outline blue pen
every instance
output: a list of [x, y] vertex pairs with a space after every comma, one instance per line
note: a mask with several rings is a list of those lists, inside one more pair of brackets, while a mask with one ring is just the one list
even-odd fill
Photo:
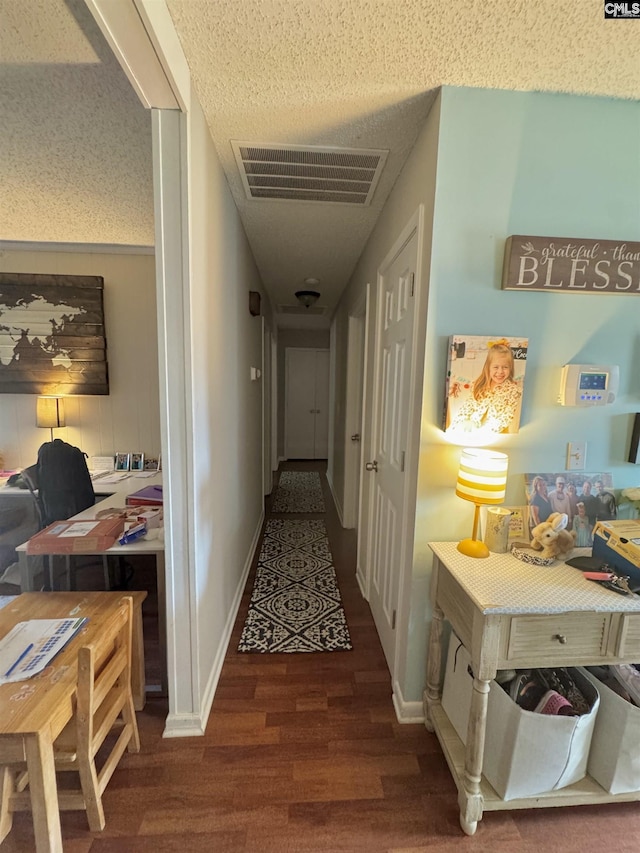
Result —
[[33, 648], [34, 643], [30, 643], [25, 649], [5, 674], [5, 678], [9, 676], [29, 653]]

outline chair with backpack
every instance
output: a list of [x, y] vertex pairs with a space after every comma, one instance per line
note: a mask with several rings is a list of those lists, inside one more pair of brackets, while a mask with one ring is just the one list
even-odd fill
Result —
[[[59, 439], [43, 443], [38, 452], [37, 464], [23, 471], [23, 477], [36, 502], [42, 529], [57, 521], [65, 520], [94, 505], [95, 501], [95, 494], [86, 461], [86, 455], [79, 449]], [[107, 557], [103, 556], [102, 561], [105, 587], [108, 591], [111, 587]], [[72, 570], [71, 559], [66, 557], [67, 588], [72, 589]], [[53, 588], [53, 568], [50, 560], [49, 571], [51, 588]]]

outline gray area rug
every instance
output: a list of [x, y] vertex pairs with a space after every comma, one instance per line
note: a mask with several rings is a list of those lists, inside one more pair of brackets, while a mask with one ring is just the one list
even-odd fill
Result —
[[338, 651], [350, 650], [352, 646], [335, 574], [324, 520], [303, 520], [271, 519], [267, 522], [248, 613], [238, 647], [239, 652], [282, 653]]
[[275, 513], [304, 512], [325, 512], [325, 507], [320, 479], [318, 472], [284, 471], [280, 475], [271, 511]]

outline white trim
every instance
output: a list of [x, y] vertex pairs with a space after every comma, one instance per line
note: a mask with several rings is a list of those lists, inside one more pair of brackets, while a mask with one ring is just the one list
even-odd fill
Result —
[[265, 517], [264, 509], [260, 517], [252, 539], [243, 570], [235, 593], [216, 654], [213, 666], [202, 697], [201, 705], [200, 718], [204, 727], [209, 716], [220, 676], [236, 619], [238, 613], [249, 574], [258, 545]]
[[348, 312], [346, 390], [346, 404], [344, 438], [344, 519], [343, 526], [350, 529], [356, 527], [356, 508], [362, 472], [357, 470], [355, 444], [351, 439], [351, 434], [360, 433], [359, 456], [362, 461], [362, 434], [363, 412], [364, 359], [363, 348], [365, 339], [366, 315], [366, 292], [362, 292], [354, 307]]
[[94, 18], [111, 49], [140, 100], [146, 108], [169, 109], [178, 109], [179, 105], [171, 85], [166, 75], [135, 4], [132, 0], [85, 0], [86, 5]]
[[[188, 246], [187, 181], [186, 172], [185, 119], [181, 113], [169, 110], [152, 110], [153, 163], [156, 231], [156, 264], [160, 409], [165, 502], [166, 609], [169, 719], [195, 719], [200, 710], [200, 689], [197, 653], [198, 620], [194, 523], [194, 516], [193, 437], [191, 412], [192, 404], [189, 321], [190, 317], [188, 257], [183, 253], [183, 246]], [[166, 731], [176, 729], [173, 723]]]
[[155, 246], [112, 244], [80, 243], [41, 242], [23, 241], [0, 241], [0, 251], [61, 252], [91, 254], [116, 254], [155, 255]]
[[[371, 283], [367, 282], [365, 288], [364, 356], [362, 368], [363, 381], [362, 402], [362, 429], [361, 436], [362, 458], [365, 459], [368, 451], [367, 444], [370, 440], [371, 425], [367, 418], [369, 376], [372, 366], [370, 362], [369, 352], [371, 332], [371, 323], [376, 321], [371, 316]], [[365, 491], [367, 483], [361, 472], [360, 480], [358, 510], [356, 556], [356, 574], [363, 597], [368, 601], [370, 594], [370, 575], [362, 565], [362, 550], [363, 536], [367, 535], [367, 545], [366, 552], [368, 560], [370, 553], [372, 532], [366, 522], [366, 513], [368, 509], [368, 501], [365, 502]]]
[[278, 444], [278, 354], [277, 331], [272, 333], [271, 344], [272, 351], [271, 356], [271, 458], [272, 478], [271, 482], [273, 488], [273, 473], [279, 468]]
[[398, 722], [402, 724], [409, 724], [424, 723], [425, 719], [423, 701], [405, 701], [403, 697], [401, 688], [399, 683], [396, 679], [393, 684], [393, 688], [392, 699]]
[[203, 736], [205, 733], [202, 724], [202, 718], [197, 714], [175, 714], [169, 713], [166, 719], [165, 728], [161, 737], [166, 738], [189, 737]]
[[327, 477], [333, 481], [333, 475], [335, 456], [335, 410], [336, 388], [336, 322], [335, 314], [330, 324], [329, 359], [328, 428], [327, 467]]
[[344, 527], [343, 518], [343, 510], [335, 490], [334, 486], [333, 479], [328, 469], [327, 468], [326, 476], [327, 482], [329, 486], [336, 510], [341, 526]]

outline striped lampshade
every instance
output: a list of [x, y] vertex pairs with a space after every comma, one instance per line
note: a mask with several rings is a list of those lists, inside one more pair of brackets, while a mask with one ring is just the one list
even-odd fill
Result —
[[505, 498], [508, 461], [507, 455], [498, 451], [475, 448], [469, 448], [462, 450], [456, 487], [456, 494], [463, 499], [479, 504], [485, 505], [502, 503]]

